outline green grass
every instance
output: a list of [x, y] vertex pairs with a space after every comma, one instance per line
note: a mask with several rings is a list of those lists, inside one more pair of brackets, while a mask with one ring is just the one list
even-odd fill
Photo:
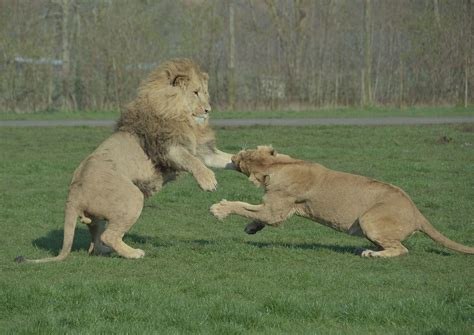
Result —
[[78, 119], [83, 120], [116, 119], [119, 117], [120, 113], [119, 111], [43, 111], [45, 112], [26, 113], [22, 113], [4, 112], [0, 113], [0, 120], [74, 120]]
[[232, 111], [219, 113], [215, 113], [211, 116], [216, 119], [251, 118], [270, 118], [274, 119], [287, 118], [368, 118], [391, 117], [427, 117], [474, 116], [474, 107], [467, 108], [457, 107], [419, 107], [401, 108], [378, 107], [366, 108], [348, 107], [346, 108], [328, 108], [312, 110], [294, 111], [261, 111], [257, 112], [253, 111]]
[[[312, 110], [296, 111], [287, 111], [283, 110], [277, 111], [216, 111], [212, 112], [212, 119], [241, 119], [270, 118], [274, 119], [285, 118], [360, 118], [383, 117], [433, 117], [466, 116], [474, 116], [474, 107], [465, 108], [461, 107], [426, 107], [396, 108], [383, 107], [363, 108], [358, 108], [348, 107], [346, 108], [329, 108]], [[23, 113], [0, 113], [0, 120], [51, 120], [66, 119], [64, 120], [77, 119], [93, 120], [102, 119], [117, 119], [119, 115], [119, 111], [101, 111], [67, 112], [53, 111], [51, 112]]]
[[[474, 330], [474, 257], [446, 250], [422, 234], [416, 234], [404, 243], [411, 252], [405, 257], [390, 259], [363, 259], [351, 253], [355, 247], [372, 247], [371, 243], [363, 239], [346, 235], [301, 218], [290, 218], [281, 229], [268, 228], [253, 237], [242, 232], [247, 220], [236, 216], [219, 223], [208, 212], [209, 205], [224, 198], [258, 203], [263, 194], [242, 175], [232, 171], [216, 171], [219, 187], [215, 193], [203, 193], [189, 174], [168, 185], [157, 195], [147, 200], [142, 215], [125, 239], [131, 245], [147, 251], [144, 259], [132, 261], [116, 257], [89, 257], [86, 252], [89, 240], [87, 229], [82, 224], [77, 228], [72, 255], [62, 263], [33, 265], [13, 263], [14, 256], [21, 255], [34, 258], [56, 255], [62, 244], [63, 209], [72, 172], [83, 158], [111, 133], [109, 128], [0, 128], [0, 334], [124, 333], [309, 334], [472, 334]], [[317, 161], [331, 168], [371, 176], [400, 186], [411, 196], [420, 209], [443, 234], [461, 243], [474, 246], [474, 223], [472, 205], [474, 195], [474, 124], [454, 126], [364, 127], [333, 126], [317, 127], [258, 127], [217, 129], [219, 148], [231, 152], [261, 144], [272, 144], [277, 150], [306, 160]], [[442, 136], [452, 139], [446, 144], [437, 143]]]

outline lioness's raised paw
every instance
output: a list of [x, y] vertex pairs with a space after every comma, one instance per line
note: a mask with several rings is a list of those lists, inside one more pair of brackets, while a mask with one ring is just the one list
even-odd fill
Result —
[[222, 220], [226, 218], [230, 213], [230, 212], [227, 200], [223, 199], [222, 201], [211, 206], [210, 210], [211, 212], [217, 219]]
[[198, 183], [202, 190], [212, 192], [216, 190], [217, 186], [217, 181], [215, 177], [215, 175], [213, 171], [209, 169], [207, 169], [202, 171], [199, 175], [195, 177]]
[[247, 225], [244, 230], [246, 233], [251, 235], [256, 234], [256, 233], [264, 228], [265, 228], [265, 224], [257, 221], [253, 222], [252, 222]]

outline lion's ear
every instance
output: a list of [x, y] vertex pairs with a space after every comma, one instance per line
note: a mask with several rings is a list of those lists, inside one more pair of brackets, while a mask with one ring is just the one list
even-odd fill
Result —
[[190, 77], [186, 75], [176, 75], [172, 81], [172, 86], [179, 87], [186, 87], [188, 84], [190, 80]]
[[190, 78], [188, 75], [184, 74], [176, 73], [170, 70], [166, 70], [166, 75], [170, 84], [171, 85], [177, 87], [186, 87], [190, 80]]

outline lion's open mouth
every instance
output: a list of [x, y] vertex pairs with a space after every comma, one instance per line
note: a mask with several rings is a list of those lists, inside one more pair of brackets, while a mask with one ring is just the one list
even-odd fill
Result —
[[207, 118], [207, 115], [202, 115], [200, 116], [194, 116], [194, 118], [196, 122], [196, 123], [201, 124], [203, 124]]

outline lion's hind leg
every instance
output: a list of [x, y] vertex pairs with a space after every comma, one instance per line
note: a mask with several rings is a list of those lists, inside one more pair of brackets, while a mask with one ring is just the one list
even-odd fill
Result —
[[110, 247], [122, 257], [131, 259], [135, 259], [144, 257], [145, 253], [143, 250], [133, 248], [127, 245], [122, 239], [124, 235], [135, 223], [138, 219], [143, 208], [143, 204], [144, 196], [140, 190], [134, 185], [130, 183], [129, 187], [123, 187], [115, 196], [122, 201], [125, 201], [122, 203], [118, 203], [118, 205], [112, 212], [107, 215], [108, 224], [104, 231], [100, 237], [101, 241]]
[[90, 246], [88, 252], [91, 255], [102, 256], [110, 254], [113, 250], [109, 247], [104, 244], [101, 240], [101, 234], [105, 231], [107, 222], [105, 220], [94, 217], [92, 217], [91, 223], [87, 225], [91, 236], [91, 241]]

